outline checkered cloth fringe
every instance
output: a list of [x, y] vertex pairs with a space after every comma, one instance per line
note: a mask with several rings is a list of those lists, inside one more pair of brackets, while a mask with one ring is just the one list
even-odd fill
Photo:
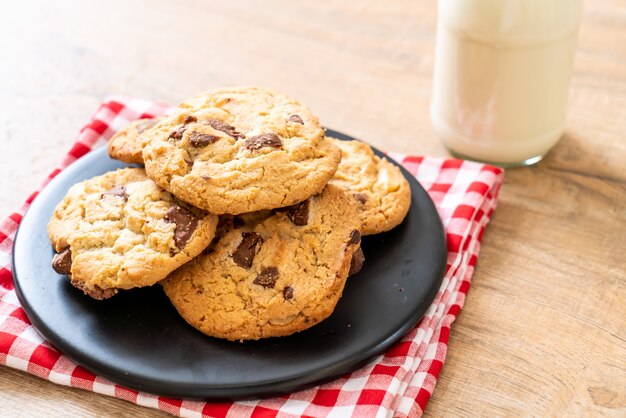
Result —
[[[32, 326], [16, 298], [11, 273], [11, 250], [16, 231], [24, 213], [37, 194], [33, 193], [23, 206], [0, 224], [0, 363], [32, 374], [58, 384], [89, 390], [186, 417], [284, 417], [303, 416], [326, 417], [352, 416], [365, 417], [413, 417], [421, 415], [434, 388], [445, 359], [450, 328], [463, 305], [477, 260], [482, 234], [496, 206], [498, 192], [504, 176], [501, 169], [468, 161], [389, 154], [418, 179], [436, 204], [446, 230], [449, 253], [445, 277], [434, 301], [419, 324], [386, 352], [362, 368], [328, 383], [280, 397], [232, 402], [204, 402], [165, 398], [122, 387], [93, 374], [73, 362], [43, 339]], [[101, 146], [119, 129], [132, 120], [164, 114], [168, 107], [151, 101], [116, 96], [107, 99], [79, 134], [74, 145], [58, 168], [51, 173], [47, 181], [95, 147]]]

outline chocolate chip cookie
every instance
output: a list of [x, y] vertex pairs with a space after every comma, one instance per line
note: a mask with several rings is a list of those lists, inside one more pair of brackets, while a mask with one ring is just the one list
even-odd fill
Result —
[[164, 188], [181, 199], [215, 214], [237, 214], [292, 205], [320, 192], [335, 172], [341, 157], [340, 149], [327, 140], [317, 118], [305, 107], [289, 97], [265, 89], [255, 88], [226, 88], [212, 91], [182, 102], [176, 111], [145, 133], [149, 141], [143, 149], [143, 158], [148, 176]]
[[148, 178], [142, 168], [125, 168], [96, 177], [72, 186], [63, 200], [58, 204], [48, 225], [49, 237], [57, 253], [54, 257], [52, 267], [57, 273], [68, 275], [72, 283], [93, 298], [103, 299], [113, 296], [118, 290], [151, 285], [161, 280], [174, 270], [202, 252], [213, 239], [217, 223], [217, 217], [179, 201]]
[[332, 138], [327, 138], [342, 150], [342, 159], [338, 169], [330, 183], [350, 191], [353, 198], [358, 204], [358, 210], [362, 223], [361, 231], [365, 235], [375, 234], [387, 231], [400, 224], [408, 212], [411, 201], [411, 193], [409, 184], [397, 167], [385, 159], [378, 158], [369, 146], [359, 141], [344, 141]]
[[355, 202], [344, 190], [328, 185], [323, 192], [289, 208], [248, 214], [235, 218], [222, 218], [215, 241], [204, 253], [173, 273], [161, 283], [167, 295], [183, 318], [190, 324], [207, 335], [232, 340], [248, 340], [287, 335], [309, 328], [329, 316], [341, 296], [347, 276], [358, 271], [363, 263], [363, 254], [360, 250], [360, 223], [356, 214]]
[[157, 124], [161, 118], [141, 119], [132, 122], [117, 132], [108, 142], [108, 153], [110, 157], [128, 163], [143, 164], [142, 151], [147, 138], [143, 133]]

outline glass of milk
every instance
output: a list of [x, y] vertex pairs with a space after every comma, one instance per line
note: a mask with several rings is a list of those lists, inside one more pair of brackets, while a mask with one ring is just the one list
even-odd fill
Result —
[[540, 161], [564, 133], [568, 97], [578, 30], [582, 12], [582, 0], [438, 0], [438, 24], [433, 97], [431, 105], [431, 117], [435, 130], [446, 146], [456, 156], [506, 166], [530, 165]]

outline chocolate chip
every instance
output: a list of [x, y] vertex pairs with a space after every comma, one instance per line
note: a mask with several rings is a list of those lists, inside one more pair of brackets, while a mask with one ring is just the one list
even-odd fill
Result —
[[292, 222], [296, 225], [301, 226], [308, 224], [309, 210], [309, 200], [306, 200], [298, 204], [291, 206], [288, 210], [287, 215]]
[[236, 128], [221, 121], [213, 119], [211, 119], [205, 122], [215, 129], [224, 133], [235, 139], [240, 139], [244, 138], [244, 135], [234, 129]]
[[366, 194], [362, 193], [353, 193], [353, 197], [360, 203], [363, 204], [365, 204], [368, 198]]
[[198, 148], [204, 147], [208, 145], [213, 143], [219, 139], [219, 137], [213, 135], [196, 132], [195, 131], [190, 133], [189, 138], [189, 142], [193, 147]]
[[175, 224], [174, 239], [176, 246], [180, 249], [184, 248], [190, 238], [197, 227], [198, 223], [198, 218], [190, 211], [180, 206], [175, 204], [168, 210], [164, 217], [166, 221]]
[[103, 289], [96, 285], [92, 288], [87, 288], [83, 282], [71, 280], [71, 284], [75, 287], [83, 291], [84, 294], [98, 300], [108, 299], [118, 293], [118, 289], [113, 288]]
[[68, 247], [58, 253], [54, 255], [52, 262], [52, 269], [59, 274], [68, 275], [66, 274], [71, 274], [72, 257], [70, 248]]
[[301, 124], [304, 125], [304, 123], [302, 119], [299, 115], [295, 114], [293, 114], [288, 117], [288, 121]]
[[285, 300], [289, 300], [293, 298], [294, 289], [292, 287], [288, 286], [283, 289], [283, 296]]
[[159, 119], [141, 119], [139, 123], [137, 123], [136, 128], [138, 133], [140, 134], [147, 130], [147, 129], [151, 128], [157, 124], [158, 120]]
[[255, 280], [253, 282], [254, 284], [259, 285], [265, 288], [273, 288], [276, 282], [279, 277], [279, 273], [277, 267], [267, 267], [262, 269], [262, 270]]
[[232, 256], [234, 262], [241, 267], [248, 269], [252, 266], [253, 260], [256, 254], [258, 245], [262, 244], [263, 241], [261, 236], [254, 232], [242, 232], [242, 240]]
[[186, 125], [185, 127], [184, 125], [177, 128], [173, 131], [170, 134], [168, 138], [169, 139], [178, 140], [182, 139], [184, 133], [186, 129]]
[[358, 273], [361, 269], [363, 265], [364, 261], [364, 255], [362, 250], [359, 246], [359, 248], [353, 255], [351, 261], [349, 273], [349, 276]]
[[361, 235], [359, 231], [357, 230], [353, 230], [351, 233], [350, 239], [348, 242], [348, 244], [356, 244], [360, 243], [361, 239]]
[[212, 178], [209, 176], [205, 175], [201, 175], [201, 178], [204, 180], [209, 180]]
[[185, 125], [190, 123], [197, 122], [197, 118], [196, 117], [192, 115], [187, 115], [183, 122]]
[[282, 148], [282, 142], [278, 135], [274, 133], [268, 133], [249, 138], [246, 140], [244, 145], [246, 149], [253, 151], [265, 147]]
[[117, 186], [110, 189], [103, 193], [102, 193], [101, 197], [108, 196], [106, 195], [122, 197], [126, 202], [128, 199], [128, 195], [126, 192], [125, 186]]

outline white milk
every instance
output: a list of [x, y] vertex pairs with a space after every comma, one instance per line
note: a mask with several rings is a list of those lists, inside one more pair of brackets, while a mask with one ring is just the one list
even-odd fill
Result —
[[531, 164], [540, 160], [563, 134], [577, 34], [582, 10], [582, 0], [438, 0], [439, 11], [433, 97], [431, 105], [431, 117], [436, 131], [447, 147], [455, 154], [474, 159], [507, 165]]

